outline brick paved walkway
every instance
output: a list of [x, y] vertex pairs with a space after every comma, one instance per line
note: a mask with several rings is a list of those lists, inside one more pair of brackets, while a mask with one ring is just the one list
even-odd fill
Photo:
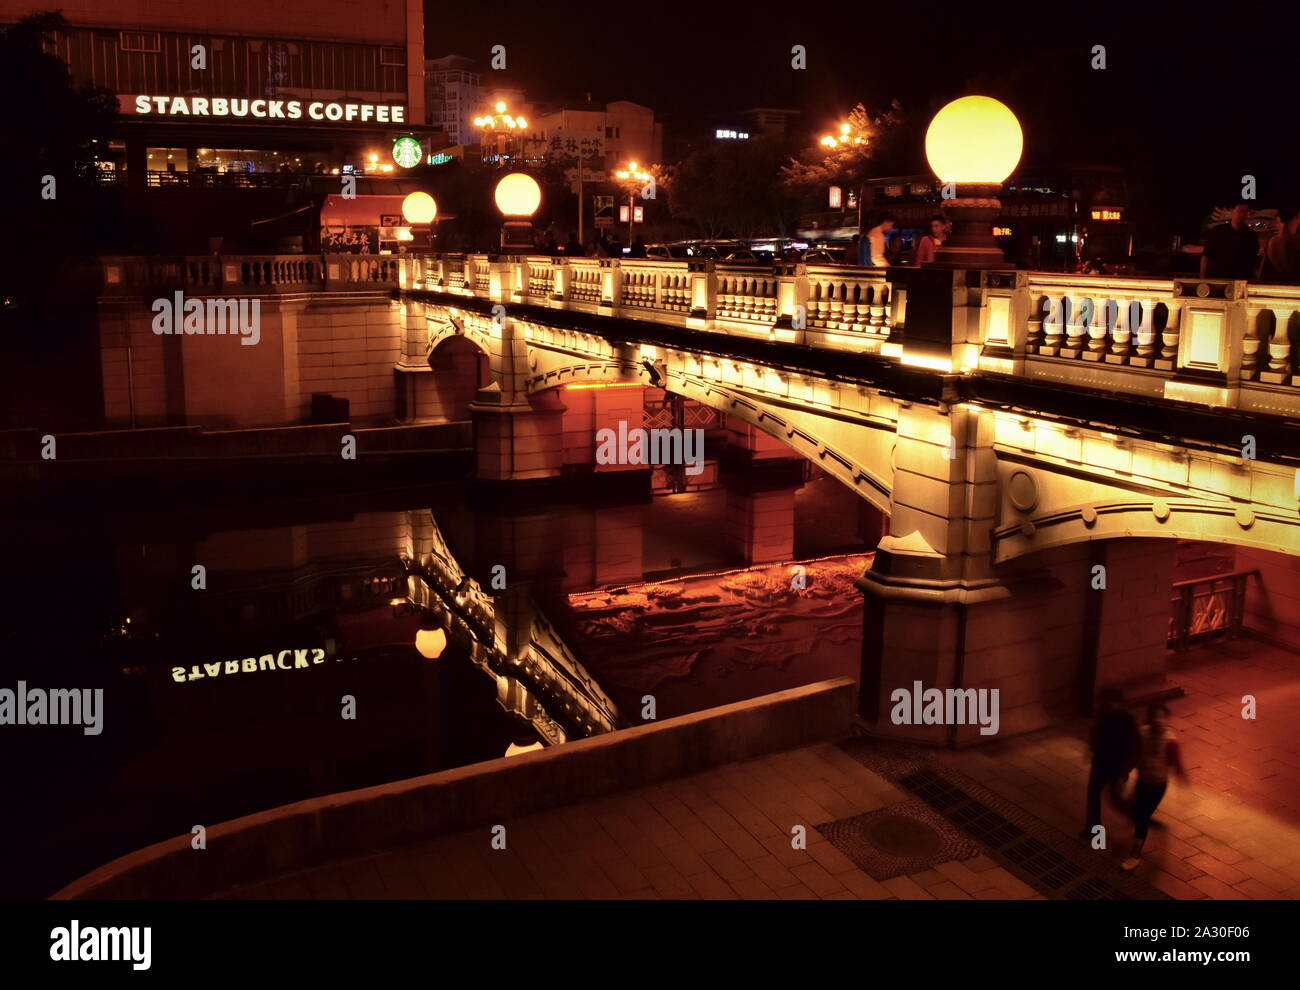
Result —
[[[813, 826], [902, 803], [911, 796], [827, 742], [507, 822], [507, 850], [492, 850], [487, 827], [433, 839], [423, 844], [330, 865], [222, 895], [249, 898], [523, 898], [1040, 899], [1044, 896], [984, 855], [883, 881], [872, 879], [819, 833]], [[1191, 780], [1187, 786], [1174, 784], [1157, 814], [1138, 877], [1178, 899], [1300, 898], [1300, 657], [1248, 641], [1203, 647], [1175, 661], [1170, 673], [1187, 695], [1170, 703]], [[964, 751], [927, 750], [928, 758], [958, 770], [1069, 836], [1081, 828], [1086, 774], [1085, 719], [1071, 724]], [[1111, 830], [1110, 850], [1094, 855], [1125, 856], [1132, 830], [1118, 813], [1104, 807], [1104, 821]], [[1239, 718], [1241, 694], [1258, 697], [1260, 716], [1254, 723]], [[807, 850], [792, 849], [789, 829], [798, 823], [807, 826]]]
[[[830, 744], [821, 744], [507, 822], [507, 850], [491, 850], [488, 827], [441, 837], [418, 846], [319, 868], [266, 884], [230, 892], [228, 896], [256, 898], [670, 898], [826, 899], [1037, 898], [1041, 895], [986, 857], [942, 864], [936, 869], [879, 882], [867, 875], [815, 830], [815, 825], [900, 803], [910, 797]], [[807, 849], [792, 849], [789, 829], [796, 824], [806, 825]]]
[[[1189, 778], [1186, 784], [1173, 781], [1157, 813], [1136, 875], [1178, 899], [1253, 899], [1300, 898], [1300, 656], [1249, 640], [1204, 645], [1170, 661], [1169, 678], [1184, 688], [1185, 696], [1168, 702]], [[961, 752], [939, 751], [935, 756], [1069, 835], [1081, 829], [1087, 772], [1085, 735], [1088, 723], [1080, 722]], [[1103, 802], [1103, 820], [1111, 834], [1109, 854], [1122, 859], [1129, 847], [1133, 831], [1125, 818]], [[1254, 721], [1241, 719], [1243, 694], [1257, 697], [1259, 717]]]

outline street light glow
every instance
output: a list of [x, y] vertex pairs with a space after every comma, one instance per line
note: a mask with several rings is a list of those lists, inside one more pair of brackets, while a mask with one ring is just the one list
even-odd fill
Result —
[[949, 103], [934, 116], [926, 135], [925, 146], [927, 159], [934, 174], [943, 182], [986, 184], [1000, 184], [1009, 176], [1019, 162], [1023, 148], [1023, 133], [1013, 112], [998, 100], [983, 96], [967, 96]]
[[417, 191], [409, 194], [404, 198], [402, 205], [402, 215], [410, 224], [425, 224], [432, 223], [437, 214], [436, 202], [432, 196], [422, 191]]
[[540, 205], [541, 191], [536, 181], [529, 175], [522, 173], [512, 173], [503, 177], [495, 188], [494, 198], [499, 210], [506, 216], [528, 217], [534, 214]]

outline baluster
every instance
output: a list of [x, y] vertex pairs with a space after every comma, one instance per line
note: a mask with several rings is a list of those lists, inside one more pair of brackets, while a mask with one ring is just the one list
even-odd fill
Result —
[[845, 329], [843, 321], [848, 288], [847, 283], [832, 284], [828, 320], [829, 327], [835, 329]]
[[1291, 316], [1294, 311], [1292, 307], [1272, 307], [1275, 320], [1274, 330], [1269, 343], [1269, 372], [1275, 376], [1282, 376], [1277, 380], [1280, 384], [1291, 372], [1289, 326]]
[[1074, 353], [1062, 356], [1077, 357], [1085, 335], [1085, 327], [1083, 319], [1083, 308], [1082, 304], [1085, 297], [1075, 293], [1067, 293], [1070, 307], [1069, 314], [1069, 319], [1065, 329], [1066, 335], [1065, 348]]
[[879, 332], [886, 324], [886, 302], [888, 289], [886, 284], [880, 284], [870, 289], [871, 297], [869, 324], [873, 332]]
[[1064, 338], [1063, 309], [1068, 305], [1068, 297], [1064, 295], [1054, 299], [1045, 295], [1042, 302], [1047, 305], [1048, 311], [1043, 317], [1041, 324], [1043, 341], [1042, 350], [1051, 355], [1057, 354]]
[[1112, 330], [1110, 352], [1106, 359], [1109, 363], [1127, 364], [1132, 345], [1132, 310], [1137, 301], [1126, 298], [1115, 302], [1117, 307], [1115, 324]]
[[1101, 361], [1104, 357], [1109, 334], [1110, 315], [1109, 304], [1111, 300], [1089, 298], [1089, 313], [1087, 321], [1087, 351], [1082, 355], [1086, 360]]
[[1163, 370], [1172, 370], [1178, 353], [1180, 334], [1180, 319], [1182, 311], [1182, 302], [1176, 299], [1167, 303], [1168, 315], [1166, 326], [1161, 335], [1162, 339], [1162, 349], [1155, 365]]

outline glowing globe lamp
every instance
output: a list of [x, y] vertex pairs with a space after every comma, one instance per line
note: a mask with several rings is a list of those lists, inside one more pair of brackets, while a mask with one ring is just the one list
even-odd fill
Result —
[[529, 175], [522, 173], [511, 173], [502, 178], [496, 187], [494, 196], [497, 207], [505, 215], [511, 217], [531, 217], [540, 205], [541, 191], [537, 182]]
[[441, 627], [433, 629], [422, 629], [418, 631], [415, 641], [415, 646], [420, 655], [427, 659], [436, 659], [441, 655], [447, 644], [447, 636]]
[[431, 224], [437, 215], [437, 207], [434, 198], [427, 193], [420, 191], [407, 194], [402, 203], [402, 215], [409, 224]]
[[967, 96], [946, 104], [933, 118], [926, 135], [925, 146], [927, 159], [935, 175], [943, 182], [984, 185], [1000, 185], [1011, 173], [1019, 162], [1023, 149], [1023, 134], [1014, 113], [998, 100], [984, 96]]

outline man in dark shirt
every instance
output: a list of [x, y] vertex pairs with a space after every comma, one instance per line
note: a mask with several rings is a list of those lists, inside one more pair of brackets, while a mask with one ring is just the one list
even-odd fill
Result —
[[1138, 735], [1136, 722], [1132, 715], [1123, 708], [1123, 696], [1117, 689], [1107, 688], [1101, 694], [1101, 706], [1094, 724], [1090, 745], [1092, 760], [1087, 792], [1086, 824], [1081, 838], [1089, 842], [1094, 838], [1093, 830], [1101, 821], [1100, 807], [1102, 790], [1108, 790], [1113, 803], [1122, 807], [1123, 801], [1121, 789], [1135, 763]]
[[1201, 277], [1241, 279], [1254, 279], [1259, 261], [1259, 237], [1245, 224], [1249, 213], [1249, 205], [1239, 202], [1231, 211], [1229, 223], [1212, 228], [1207, 235], [1201, 261], [1200, 271]]

